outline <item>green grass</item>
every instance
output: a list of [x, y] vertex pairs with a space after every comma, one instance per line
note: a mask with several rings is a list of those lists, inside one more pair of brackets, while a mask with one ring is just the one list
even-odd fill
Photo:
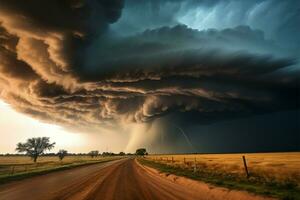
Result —
[[27, 178], [36, 176], [46, 174], [53, 172], [71, 169], [77, 167], [90, 165], [95, 164], [103, 163], [108, 162], [114, 160], [121, 159], [119, 158], [107, 158], [109, 159], [102, 160], [88, 161], [80, 162], [70, 163], [59, 165], [48, 167], [42, 168], [38, 168], [35, 170], [33, 170], [25, 172], [20, 172], [12, 174], [4, 174], [0, 175], [0, 184], [2, 184], [7, 183], [12, 181], [21, 180]]
[[300, 200], [300, 190], [299, 186], [295, 183], [291, 181], [281, 182], [266, 180], [259, 177], [254, 176], [248, 179], [238, 176], [231, 174], [227, 174], [223, 172], [212, 171], [208, 169], [201, 169], [194, 173], [193, 170], [180, 167], [176, 166], [169, 165], [148, 160], [144, 159], [137, 160], [142, 164], [156, 169], [163, 173], [167, 174], [172, 174], [185, 177], [196, 180], [202, 181], [213, 185], [225, 187], [230, 189], [245, 190], [250, 192], [256, 194], [267, 196], [274, 197], [284, 200]]

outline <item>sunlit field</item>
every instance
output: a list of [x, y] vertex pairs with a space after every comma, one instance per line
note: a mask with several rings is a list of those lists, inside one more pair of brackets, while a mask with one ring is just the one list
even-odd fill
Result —
[[179, 166], [185, 168], [190, 168], [193, 170], [207, 170], [220, 173], [236, 175], [241, 177], [245, 177], [246, 175], [242, 157], [243, 155], [245, 156], [249, 172], [250, 178], [262, 178], [268, 181], [281, 181], [279, 182], [287, 181], [291, 181], [300, 185], [300, 152], [296, 152], [294, 153], [261, 153], [239, 154], [199, 154], [177, 155], [150, 155], [146, 157], [149, 159], [154, 160], [157, 162], [164, 163], [170, 165]]
[[13, 176], [21, 174], [25, 174], [50, 170], [53, 170], [61, 168], [65, 168], [82, 165], [92, 163], [96, 163], [98, 162], [111, 160], [121, 158], [118, 156], [108, 157], [98, 156], [93, 158], [89, 156], [66, 156], [61, 162], [57, 156], [42, 156], [38, 158], [37, 163], [34, 163], [30, 157], [24, 156], [0, 156], [0, 180], [9, 176]]

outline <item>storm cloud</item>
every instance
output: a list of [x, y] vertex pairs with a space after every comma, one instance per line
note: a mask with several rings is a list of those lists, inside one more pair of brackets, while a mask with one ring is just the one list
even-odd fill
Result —
[[[292, 44], [283, 45], [285, 36], [290, 33], [292, 37], [286, 37], [287, 42], [299, 32], [299, 28], [290, 28], [299, 18], [299, 6], [296, 1], [285, 1], [287, 8], [293, 6], [291, 16], [285, 19], [286, 27], [279, 23], [271, 25], [275, 29], [281, 27], [282, 31], [270, 35], [257, 24], [235, 22], [227, 27], [200, 29], [188, 23], [196, 9], [211, 8], [225, 4], [239, 6], [235, 1], [158, 1], [80, 0], [29, 0], [25, 2], [14, 0], [0, 0], [0, 90], [1, 98], [18, 110], [41, 120], [82, 130], [96, 131], [100, 128], [114, 128], [123, 123], [151, 123], [157, 119], [170, 118], [177, 120], [179, 125], [186, 126], [212, 123], [224, 120], [276, 112], [299, 109], [299, 72], [298, 55], [294, 51], [300, 48], [296, 38]], [[272, 1], [266, 0], [240, 6], [245, 9], [263, 5], [271, 11], [266, 20], [273, 14], [282, 14], [286, 7], [273, 7]], [[232, 14], [240, 17], [241, 12]]]

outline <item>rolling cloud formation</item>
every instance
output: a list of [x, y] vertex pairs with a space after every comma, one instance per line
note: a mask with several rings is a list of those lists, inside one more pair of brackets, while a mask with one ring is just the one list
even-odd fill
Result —
[[[234, 1], [189, 1], [129, 0], [124, 2], [119, 0], [29, 0], [25, 1], [13, 0], [0, 0], [0, 97], [10, 104], [17, 110], [40, 119], [68, 127], [93, 131], [101, 127], [114, 127], [121, 123], [138, 123], [151, 122], [158, 118], [173, 116], [183, 123], [202, 124], [211, 123], [219, 120], [289, 110], [299, 109], [299, 56], [299, 26], [295, 26], [300, 18], [299, 11], [300, 7], [298, 1], [260, 0], [245, 3]], [[232, 11], [227, 13], [226, 8]], [[264, 31], [267, 24], [269, 28]], [[259, 15], [260, 21], [256, 20]], [[289, 14], [285, 15], [287, 9]]]

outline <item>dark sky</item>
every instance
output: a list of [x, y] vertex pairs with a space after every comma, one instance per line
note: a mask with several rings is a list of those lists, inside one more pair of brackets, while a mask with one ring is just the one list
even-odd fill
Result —
[[285, 112], [279, 112], [235, 120], [230, 120], [217, 123], [212, 125], [200, 126], [186, 130], [192, 133], [199, 133], [193, 137], [195, 137], [195, 145], [200, 151], [209, 152], [240, 152], [238, 151], [246, 152], [269, 151], [295, 151], [299, 150], [299, 143], [300, 139], [299, 130], [299, 111], [289, 111]]
[[[142, 124], [160, 130], [151, 141], [143, 140], [134, 142], [136, 146], [147, 146], [152, 152], [190, 152], [291, 151], [300, 150], [300, 104], [300, 60], [300, 4], [298, 0], [257, 0], [249, 1], [227, 0], [50, 0], [29, 0], [25, 1], [13, 0], [0, 0], [0, 98], [11, 105], [18, 111], [29, 115], [40, 120], [59, 125], [69, 129], [95, 133], [103, 129], [113, 130], [125, 134], [126, 124]], [[146, 138], [154, 136], [150, 128], [139, 133]], [[132, 144], [135, 138], [129, 138], [128, 144]]]

